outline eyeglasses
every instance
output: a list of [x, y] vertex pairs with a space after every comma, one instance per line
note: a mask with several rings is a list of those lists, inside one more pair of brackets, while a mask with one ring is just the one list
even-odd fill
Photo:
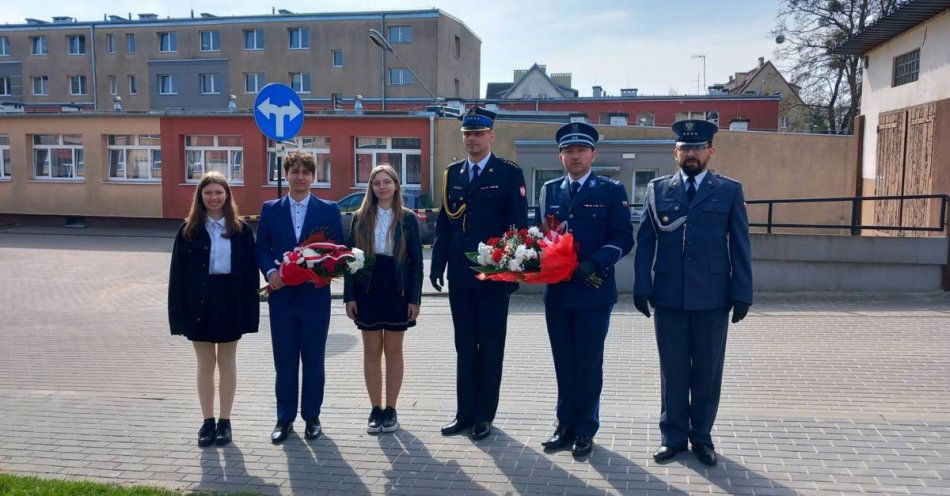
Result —
[[701, 143], [699, 144], [686, 144], [678, 145], [674, 148], [682, 153], [688, 153], [690, 152], [699, 153], [709, 148], [711, 146], [707, 143]]

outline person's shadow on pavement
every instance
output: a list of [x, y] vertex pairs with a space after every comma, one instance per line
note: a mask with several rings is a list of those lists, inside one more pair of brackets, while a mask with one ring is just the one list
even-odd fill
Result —
[[[222, 448], [209, 448], [202, 451], [201, 456], [202, 479], [195, 489], [197, 491], [252, 491], [258, 494], [267, 495], [276, 495], [281, 493], [277, 484], [270, 483], [259, 477], [248, 474], [245, 464], [244, 456], [240, 448], [232, 443]], [[224, 464], [223, 468], [221, 462], [223, 458]]]
[[287, 457], [288, 481], [293, 494], [308, 494], [321, 493], [366, 494], [370, 492], [355, 471], [344, 459], [337, 446], [325, 431], [318, 439], [310, 441], [304, 440], [298, 433], [292, 433], [281, 445]]
[[[391, 434], [382, 434], [376, 435], [380, 448], [389, 460], [391, 468], [383, 472], [386, 478], [384, 494], [392, 494], [398, 492], [412, 492], [412, 488], [425, 493], [456, 491], [477, 492], [488, 492], [467, 475], [455, 460], [449, 460], [444, 463], [432, 457], [422, 441], [408, 431], [401, 429]], [[424, 472], [419, 472], [419, 468], [424, 468]]]
[[665, 494], [685, 495], [689, 493], [676, 488], [652, 474], [622, 455], [606, 448], [600, 444], [595, 444], [592, 452], [587, 461], [601, 476], [605, 480], [618, 491], [622, 494], [633, 494], [659, 491]]
[[[603, 490], [588, 486], [586, 481], [561, 468], [543, 454], [514, 439], [497, 427], [493, 427], [493, 434], [484, 440], [476, 443], [477, 447], [493, 458], [495, 465], [502, 471], [518, 494], [533, 493], [584, 494], [603, 494]], [[556, 490], [549, 486], [557, 486]]]

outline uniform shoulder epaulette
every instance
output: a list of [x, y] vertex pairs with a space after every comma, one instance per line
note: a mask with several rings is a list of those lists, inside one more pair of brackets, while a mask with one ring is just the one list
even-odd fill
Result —
[[737, 180], [727, 176], [720, 174], [714, 174], [719, 178], [725, 180], [741, 185], [741, 182]]
[[617, 185], [622, 185], [622, 183], [616, 179], [613, 178], [609, 176], [603, 176], [597, 175], [596, 178], [603, 182], [610, 184]]
[[510, 160], [496, 156], [500, 162], [513, 167], [520, 170], [520, 166], [516, 163]]
[[651, 180], [650, 183], [657, 182], [663, 180], [672, 178], [674, 176], [671, 174], [667, 175], [665, 175], [663, 176], [657, 177]]
[[550, 184], [554, 183], [558, 183], [562, 181], [563, 179], [563, 175], [562, 177], [558, 177], [547, 181], [541, 187], [545, 187]]
[[451, 163], [444, 168], [448, 169], [451, 168], [457, 165], [463, 164], [467, 161], [464, 159], [463, 159]]

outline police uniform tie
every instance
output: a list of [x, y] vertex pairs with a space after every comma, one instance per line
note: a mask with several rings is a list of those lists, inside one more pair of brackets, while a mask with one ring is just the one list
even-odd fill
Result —
[[480, 169], [478, 164], [473, 164], [472, 171], [472, 179], [471, 179], [473, 182], [478, 178], [479, 174], [479, 169]]
[[582, 184], [578, 181], [576, 181], [571, 183], [570, 196], [571, 200], [573, 200], [576, 196]]
[[686, 189], [688, 200], [691, 204], [696, 192], [695, 181], [695, 177], [689, 176], [687, 180], [688, 185]]

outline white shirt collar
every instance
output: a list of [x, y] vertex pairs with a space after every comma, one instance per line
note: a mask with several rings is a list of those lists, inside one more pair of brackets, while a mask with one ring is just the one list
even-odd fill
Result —
[[591, 174], [593, 170], [588, 170], [588, 172], [583, 176], [575, 181], [568, 173], [567, 177], [570, 183], [572, 183], [576, 182], [580, 184], [580, 187], [583, 187], [586, 182], [586, 181]]
[[[696, 188], [698, 189], [703, 181], [707, 174], [708, 170], [703, 170], [701, 173], [695, 176]], [[684, 184], [687, 183], [687, 178], [690, 177], [684, 173], [681, 169], [680, 171], [681, 179]]]
[[291, 204], [294, 205], [298, 205], [298, 204], [304, 207], [307, 207], [310, 200], [311, 195], [310, 194], [306, 195], [304, 199], [299, 202], [295, 201], [288, 193], [288, 198]]
[[384, 208], [380, 207], [377, 204], [377, 210], [378, 214], [387, 215], [391, 215], [393, 211], [392, 207], [388, 208]]
[[[491, 157], [491, 152], [482, 159], [477, 163], [480, 173], [484, 170], [487, 163]], [[474, 163], [467, 159], [468, 166], [468, 170], [470, 171]]]
[[206, 219], [206, 228], [210, 229], [216, 225], [220, 228], [226, 228], [226, 222], [224, 217], [218, 219], [214, 219], [209, 216]]

